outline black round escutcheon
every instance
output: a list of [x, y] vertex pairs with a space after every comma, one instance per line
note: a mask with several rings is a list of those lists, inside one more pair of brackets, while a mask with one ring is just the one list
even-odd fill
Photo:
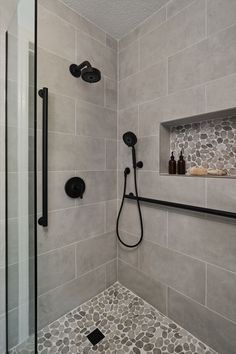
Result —
[[84, 180], [79, 177], [73, 177], [66, 182], [65, 187], [65, 191], [68, 196], [72, 198], [80, 198], [82, 199], [86, 188]]

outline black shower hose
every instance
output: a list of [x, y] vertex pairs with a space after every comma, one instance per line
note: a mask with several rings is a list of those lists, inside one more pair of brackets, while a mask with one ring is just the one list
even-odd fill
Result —
[[116, 230], [117, 236], [120, 242], [126, 247], [130, 248], [134, 248], [140, 245], [143, 239], [143, 225], [142, 214], [139, 199], [138, 201], [138, 196], [137, 179], [136, 168], [134, 168], [134, 179], [135, 193], [137, 200], [138, 211], [139, 215], [141, 232], [140, 238], [138, 242], [136, 244], [132, 245], [126, 244], [121, 238], [119, 234], [119, 222], [121, 213], [123, 208], [126, 191], [127, 181], [127, 177], [128, 173], [124, 172], [124, 187], [122, 200], [119, 212], [117, 218], [116, 226]]

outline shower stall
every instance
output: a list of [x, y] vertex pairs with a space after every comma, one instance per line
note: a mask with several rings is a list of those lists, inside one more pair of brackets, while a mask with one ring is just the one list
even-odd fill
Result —
[[[94, 1], [68, 0], [3, 0], [0, 10], [0, 133], [1, 138], [0, 175], [1, 198], [0, 213], [0, 354], [32, 353], [47, 354], [53, 353], [160, 354], [236, 354], [236, 196], [235, 192], [236, 164], [236, 40], [236, 4], [230, 0], [162, 0], [135, 2], [128, 0], [125, 5], [115, 0]], [[180, 157], [185, 174], [167, 173], [170, 156], [174, 159]]]

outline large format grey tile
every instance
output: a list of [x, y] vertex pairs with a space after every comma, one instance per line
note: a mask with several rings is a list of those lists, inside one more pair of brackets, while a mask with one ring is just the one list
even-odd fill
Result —
[[[116, 170], [117, 168], [117, 142], [116, 140], [112, 140], [106, 139], [106, 169], [109, 170]], [[115, 186], [114, 187], [115, 189]]]
[[167, 91], [167, 67], [166, 62], [161, 61], [149, 68], [140, 72], [120, 81], [119, 86], [119, 101], [120, 109], [128, 108], [137, 104], [160, 97], [165, 95]]
[[117, 209], [117, 200], [109, 200], [111, 201], [106, 201], [105, 205], [106, 207], [106, 232], [110, 232], [115, 230], [116, 225]]
[[57, 319], [69, 311], [78, 306], [92, 297], [96, 295], [105, 289], [105, 267], [100, 267], [100, 268], [90, 272], [79, 278], [73, 281], [55, 289], [39, 297], [39, 328], [41, 328]]
[[164, 23], [157, 29], [143, 37], [140, 42], [140, 61], [141, 69], [152, 65], [162, 59], [168, 57], [181, 50], [201, 40], [205, 37], [205, 0], [197, 0], [191, 5], [177, 15]]
[[168, 316], [214, 349], [219, 353], [224, 354], [234, 354], [236, 345], [236, 325], [220, 316], [194, 301], [185, 297], [171, 289], [169, 289], [168, 308]]
[[106, 33], [106, 45], [116, 51], [117, 51], [118, 47], [118, 41]]
[[[23, 272], [29, 270], [26, 268], [30, 265], [29, 264], [28, 262], [22, 262], [21, 264], [17, 263], [19, 264], [10, 265], [8, 268], [8, 308], [11, 310], [15, 308], [26, 301], [26, 299], [23, 293], [21, 298], [18, 296], [20, 288], [19, 284], [20, 280], [20, 276], [22, 277], [22, 275], [27, 273]], [[21, 283], [22, 287], [26, 286], [27, 285], [23, 282], [27, 280], [23, 278], [21, 278]], [[3, 307], [5, 300], [5, 293], [2, 304]], [[4, 273], [4, 278], [2, 279], [5, 279], [5, 275]], [[1, 282], [5, 284], [5, 281]], [[4, 307], [4, 311], [5, 311], [5, 307]]]
[[159, 282], [152, 279], [148, 276], [144, 274], [140, 271], [130, 266], [126, 263], [119, 261], [118, 266], [118, 278], [121, 283], [122, 284], [127, 287], [145, 300], [164, 314], [166, 313], [166, 286]]
[[208, 179], [207, 182], [207, 206], [210, 208], [229, 211], [231, 212], [235, 212], [236, 193], [234, 187], [235, 183], [235, 179]]
[[[19, 213], [19, 206], [18, 201], [19, 203], [19, 186], [18, 181], [19, 183], [19, 177], [18, 173], [8, 173], [8, 216], [9, 218], [13, 218], [18, 217]], [[2, 200], [3, 213], [3, 217], [1, 218], [5, 217], [5, 200]], [[4, 192], [0, 195], [4, 195], [5, 191], [5, 185], [3, 185], [3, 190]], [[4, 180], [5, 175], [2, 179], [3, 183], [5, 179]], [[0, 184], [1, 182], [1, 175], [0, 177]], [[20, 175], [23, 176], [23, 175], [24, 174]], [[22, 183], [22, 178], [21, 181]], [[0, 206], [1, 208], [1, 203]]]
[[[16, 308], [10, 311], [9, 312], [9, 325], [8, 330], [9, 342], [8, 344], [10, 348], [14, 347], [15, 346], [19, 343], [19, 324], [18, 326], [19, 320], [19, 310], [20, 309]], [[4, 340], [5, 342], [5, 337]], [[4, 329], [5, 331], [5, 328]]]
[[116, 258], [116, 242], [115, 233], [114, 232], [106, 234], [100, 236], [79, 242], [76, 247], [77, 276], [80, 276], [85, 273], [102, 265], [103, 264], [108, 262]]
[[128, 131], [132, 131], [133, 132], [138, 136], [138, 124], [139, 110], [138, 106], [136, 106], [131, 108], [119, 111], [118, 120], [118, 139], [122, 139], [123, 134]]
[[0, 318], [0, 353], [4, 353], [6, 349], [5, 346], [5, 340], [6, 336], [5, 331], [6, 320], [4, 315], [1, 315]]
[[[156, 12], [150, 16], [140, 25], [121, 39], [119, 42], [119, 47], [120, 51], [127, 47], [128, 46], [135, 40], [142, 36], [146, 33], [150, 32], [161, 25], [166, 19], [166, 9], [164, 6], [163, 8]], [[167, 1], [168, 0], [162, 0], [162, 4], [164, 5]]]
[[197, 215], [189, 215], [183, 212], [179, 213], [169, 212], [169, 232], [168, 241], [169, 247], [176, 250], [200, 259], [207, 262], [218, 265], [235, 272], [236, 270], [236, 258], [235, 260], [236, 244], [235, 234], [236, 232], [236, 224], [231, 224], [228, 220], [220, 219], [219, 220], [213, 219], [207, 219], [203, 217], [197, 217]]
[[[137, 247], [131, 248], [124, 246], [120, 241], [116, 241], [118, 242], [118, 259], [119, 259], [137, 268], [139, 265], [139, 248]], [[121, 230], [123, 229], [119, 228], [119, 234], [122, 241], [129, 245], [135, 245], [138, 241], [138, 237], [123, 231]]]
[[91, 64], [93, 66], [97, 68], [101, 71], [102, 76], [106, 76], [111, 79], [115, 80], [117, 76], [117, 64], [116, 66], [117, 57], [116, 52], [110, 48], [91, 38], [91, 37], [80, 31], [77, 34], [77, 62], [78, 64], [84, 61], [84, 60], [88, 60]]
[[190, 5], [191, 5], [192, 2], [196, 0], [171, 0], [167, 5], [167, 18], [172, 17], [170, 16], [175, 16], [177, 13], [181, 11], [186, 7]]
[[60, 1], [56, 0], [40, 0], [39, 3], [43, 6], [63, 19], [78, 29], [87, 33], [91, 35], [91, 36], [105, 44], [106, 36], [105, 32], [99, 28], [94, 24], [90, 22], [68, 7]]
[[236, 323], [236, 308], [235, 304], [236, 282], [236, 273], [229, 272], [220, 268], [209, 265], [207, 265], [207, 306], [212, 309], [233, 321]]
[[130, 75], [135, 73], [139, 71], [139, 42], [135, 40], [130, 46], [119, 53], [119, 80], [120, 80], [129, 76]]
[[[8, 222], [8, 264], [14, 264], [18, 263], [19, 251], [19, 235], [18, 237], [19, 229], [19, 219], [9, 219]], [[21, 223], [22, 225], [23, 218], [21, 218]], [[5, 234], [4, 232], [4, 236], [5, 238]], [[26, 217], [27, 219], [29, 218], [27, 217]]]
[[205, 206], [205, 182], [204, 178], [193, 177], [169, 176], [160, 176], [158, 172], [144, 171], [139, 171], [139, 193], [145, 197], [159, 199], [174, 202], [194, 205], [201, 206]]
[[115, 259], [112, 261], [107, 263], [106, 266], [106, 287], [108, 287], [114, 284], [117, 280], [117, 259]]
[[117, 135], [117, 121], [116, 112], [112, 110], [103, 107], [99, 107], [82, 101], [77, 101], [76, 110], [76, 134], [85, 136], [107, 138], [116, 139]]
[[74, 245], [66, 247], [38, 256], [38, 283], [39, 287], [38, 290], [40, 295], [48, 291], [74, 279], [75, 277], [75, 247]]
[[[75, 200], [69, 197], [65, 192], [65, 185], [67, 181], [71, 178], [75, 176], [75, 171], [70, 171], [60, 172], [50, 171], [48, 174], [48, 187], [50, 192], [48, 198], [48, 206], [49, 210], [55, 210], [67, 208], [75, 206]], [[37, 211], [41, 213], [42, 205], [42, 173], [39, 172], [38, 175], [37, 185], [38, 189], [37, 200], [38, 207]]]
[[144, 241], [140, 249], [140, 269], [149, 276], [170, 286], [197, 301], [204, 304], [205, 300], [205, 264], [192, 258], [186, 256], [175, 252], [171, 250], [150, 242]]
[[[69, 171], [77, 169], [78, 170], [105, 170], [105, 139], [97, 139], [89, 137], [69, 135], [53, 133], [49, 133], [49, 171]], [[41, 165], [40, 160], [38, 161], [40, 171]]]
[[210, 83], [206, 86], [207, 108], [207, 111], [215, 111], [223, 109], [231, 108], [232, 107], [236, 107], [236, 75], [231, 75], [224, 78], [214, 81]]
[[[51, 93], [49, 89], [48, 122], [48, 127], [49, 131], [56, 132], [61, 132], [66, 133], [75, 134], [75, 100], [71, 98]], [[38, 101], [38, 119], [37, 123], [38, 125], [38, 129], [42, 129], [42, 104], [41, 97]]]
[[104, 233], [104, 226], [105, 210], [103, 202], [98, 204], [78, 207], [49, 213], [49, 220], [47, 229], [40, 228], [38, 231], [38, 248], [39, 254], [74, 243], [92, 236], [95, 236]]
[[39, 46], [44, 48], [59, 55], [72, 61], [76, 60], [75, 59], [76, 51], [76, 44], [75, 39], [76, 37], [75, 28], [68, 23], [63, 20], [59, 17], [41, 6], [38, 6], [38, 24], [39, 28], [38, 35], [38, 42]]
[[117, 174], [115, 170], [113, 171], [99, 171], [77, 172], [77, 175], [84, 179], [86, 183], [86, 189], [82, 200], [80, 199], [76, 200], [76, 204], [80, 205], [83, 204], [93, 203], [116, 199], [117, 193], [116, 187], [117, 179]]
[[187, 49], [169, 58], [169, 65], [168, 88], [170, 93], [179, 90], [204, 83], [236, 72], [236, 63], [235, 59], [236, 55], [236, 42], [235, 38], [236, 30], [236, 26], [233, 26], [215, 35], [210, 37]]
[[207, 17], [208, 31], [208, 35], [210, 35], [227, 27], [236, 23], [236, 4], [234, 0], [207, 0]]
[[[16, 81], [8, 80], [8, 102], [7, 104], [8, 114], [7, 118], [9, 127], [16, 127], [17, 125], [18, 111], [17, 103], [18, 87], [18, 82]], [[3, 123], [5, 126], [5, 108], [2, 114], [4, 115], [3, 119]], [[3, 91], [4, 93], [5, 89], [5, 82], [4, 85], [0, 88], [4, 88]], [[2, 99], [6, 98], [5, 97], [5, 95], [3, 95]], [[4, 107], [4, 101], [2, 107], [3, 109]], [[29, 95], [31, 92], [31, 90], [29, 90]], [[31, 124], [31, 122], [28, 123]]]
[[[30, 168], [29, 167], [24, 160], [22, 161], [21, 166], [19, 166], [18, 156], [17, 156], [19, 141], [19, 132], [17, 128], [15, 127], [8, 127], [7, 132], [7, 137], [8, 141], [7, 142], [7, 156], [8, 168], [8, 172], [15, 172], [19, 171], [20, 168], [22, 168], [22, 170], [26, 171]], [[2, 172], [4, 169], [5, 171], [5, 155], [2, 160], [2, 162], [4, 165], [2, 168]], [[4, 130], [3, 138], [2, 142], [5, 143], [5, 132]], [[4, 153], [5, 147], [6, 146], [2, 147], [2, 150]]]
[[[124, 170], [126, 166], [127, 167], [132, 167], [132, 149], [128, 148], [126, 144], [125, 145], [123, 139], [118, 142], [118, 169], [120, 170]], [[128, 177], [128, 181], [133, 178], [130, 174]], [[132, 173], [133, 175], [133, 170]]]
[[62, 58], [46, 51], [38, 47], [38, 62], [40, 62], [40, 66], [38, 72], [38, 87], [42, 87], [45, 86], [49, 88], [49, 92], [59, 93], [59, 94], [71, 97], [71, 98], [80, 99], [103, 106], [104, 104], [104, 79], [97, 83], [92, 85], [82, 80], [79, 80], [71, 75], [69, 71], [69, 68], [71, 64], [71, 61]]
[[115, 110], [117, 109], [117, 82], [116, 80], [112, 80], [108, 78], [105, 78], [105, 106], [110, 109]]
[[150, 136], [148, 137], [141, 137], [138, 142], [137, 151], [137, 158], [143, 162], [143, 170], [147, 170], [158, 171], [159, 169], [159, 136]]
[[[48, 133], [48, 167], [49, 171], [71, 171], [75, 169], [77, 160], [76, 151], [77, 153], [76, 147], [77, 139], [74, 135], [64, 134], [52, 133]], [[42, 166], [41, 162], [39, 157], [38, 162], [38, 170], [41, 172]]]
[[105, 140], [96, 138], [85, 137], [79, 136], [81, 137], [77, 137], [76, 148], [76, 166], [78, 170], [104, 170], [106, 165], [105, 146]]
[[140, 105], [139, 114], [139, 132], [140, 136], [158, 135], [159, 130], [159, 123], [183, 117], [187, 117], [189, 116], [196, 115], [205, 111], [205, 91], [204, 87], [195, 88], [186, 90], [164, 97], [160, 98], [153, 102]]

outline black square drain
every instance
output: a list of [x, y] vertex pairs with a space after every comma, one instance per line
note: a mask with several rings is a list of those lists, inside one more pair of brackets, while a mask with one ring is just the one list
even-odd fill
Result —
[[100, 342], [104, 337], [105, 339], [105, 337], [102, 332], [98, 329], [95, 329], [94, 331], [90, 333], [87, 337], [92, 344], [94, 346]]

